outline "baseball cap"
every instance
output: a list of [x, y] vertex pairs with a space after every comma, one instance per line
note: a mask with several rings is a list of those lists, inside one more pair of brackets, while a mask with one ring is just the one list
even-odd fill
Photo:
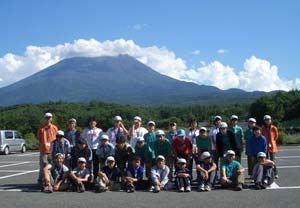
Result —
[[155, 134], [160, 136], [161, 135], [165, 135], [165, 132], [162, 130], [158, 130], [155, 132], [157, 133]]
[[226, 122], [221, 122], [219, 129], [220, 128], [227, 128], [228, 126]]
[[109, 139], [108, 135], [104, 134], [102, 135], [101, 136], [101, 140], [109, 140]]
[[83, 162], [86, 163], [86, 159], [83, 157], [79, 157], [77, 161], [79, 164], [79, 162]]
[[156, 125], [154, 121], [149, 121], [147, 124], [147, 126], [152, 125], [156, 126], [154, 125]]
[[112, 156], [108, 156], [110, 157], [107, 157], [106, 161], [115, 161], [115, 158]]
[[182, 163], [186, 164], [186, 159], [182, 158], [180, 158], [177, 160], [177, 164]]
[[235, 155], [235, 152], [232, 150], [228, 150], [225, 154], [225, 156], [231, 155]]
[[182, 129], [181, 129], [177, 131], [177, 136], [185, 136], [185, 131]]
[[61, 156], [62, 157], [64, 157], [64, 154], [60, 153], [56, 153], [55, 155], [55, 159], [56, 158]]
[[173, 122], [169, 122], [171, 123], [168, 125], [173, 126], [177, 126], [177, 123]]
[[144, 142], [145, 141], [144, 137], [138, 137], [136, 138], [137, 142]]
[[201, 131], [207, 131], [207, 128], [203, 127], [202, 127], [198, 130]]
[[137, 116], [135, 116], [134, 118], [134, 122], [136, 120], [141, 122], [142, 121], [141, 117]]
[[201, 160], [203, 160], [211, 157], [211, 154], [210, 153], [206, 151], [207, 152], [203, 152], [201, 155]]
[[162, 155], [158, 155], [156, 159], [157, 160], [165, 160], [165, 157]]
[[266, 154], [264, 152], [260, 152], [257, 154], [257, 158], [262, 157], [266, 158]]
[[48, 112], [44, 114], [44, 117], [53, 117], [53, 115], [49, 112]]
[[112, 119], [115, 121], [122, 121], [122, 118], [120, 116], [116, 116]]
[[222, 117], [218, 115], [216, 116], [215, 116], [214, 120], [222, 120]]
[[58, 136], [64, 136], [64, 131], [60, 130], [58, 130], [56, 134]]
[[231, 118], [231, 120], [238, 120], [238, 116], [236, 115], [232, 115]]
[[263, 119], [266, 120], [271, 120], [271, 116], [269, 115], [265, 115]]
[[70, 120], [69, 118], [69, 123], [74, 123], [72, 122], [77, 123], [76, 119], [75, 118], [71, 118]]
[[250, 118], [249, 117], [248, 122], [251, 122], [256, 123], [256, 119], [254, 118]]

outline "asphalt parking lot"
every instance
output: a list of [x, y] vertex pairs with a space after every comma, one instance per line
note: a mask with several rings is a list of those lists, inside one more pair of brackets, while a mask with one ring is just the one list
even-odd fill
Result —
[[[71, 207], [97, 207], [95, 206], [110, 207], [126, 206], [135, 207], [232, 207], [293, 207], [299, 207], [300, 201], [300, 181], [299, 177], [300, 167], [300, 146], [285, 146], [280, 148], [278, 155], [278, 161], [279, 177], [271, 187], [266, 190], [260, 190], [246, 189], [240, 192], [228, 190], [218, 189], [208, 193], [202, 193], [195, 191], [188, 193], [178, 193], [174, 191], [163, 192], [155, 194], [145, 191], [136, 192], [131, 194], [124, 192], [110, 192], [98, 194], [88, 191], [84, 193], [63, 192], [50, 194], [41, 193], [36, 185], [38, 170], [38, 163], [39, 153], [35, 152], [28, 152], [24, 154], [17, 153], [13, 153], [9, 155], [0, 155], [0, 199], [1, 207], [57, 207], [62, 206]], [[243, 157], [242, 164], [246, 168], [246, 159]]]

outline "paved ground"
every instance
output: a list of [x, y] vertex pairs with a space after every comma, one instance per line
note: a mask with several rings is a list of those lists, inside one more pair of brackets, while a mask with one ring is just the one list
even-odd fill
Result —
[[[259, 191], [248, 189], [238, 192], [218, 189], [208, 193], [201, 193], [194, 191], [190, 193], [164, 192], [157, 194], [146, 192], [137, 192], [132, 194], [128, 194], [124, 192], [112, 192], [97, 194], [92, 192], [78, 193], [59, 193], [47, 194], [41, 193], [35, 185], [38, 171], [38, 153], [29, 153], [21, 154], [17, 153], [8, 155], [0, 155], [0, 198], [1, 208], [8, 207], [40, 207], [44, 206], [51, 207], [60, 207], [64, 206], [69, 207], [93, 207], [97, 206], [108, 207], [128, 206], [133, 207], [226, 207], [262, 207], [266, 208], [283, 207], [299, 207], [300, 201], [300, 181], [299, 177], [300, 165], [300, 146], [287, 146], [281, 147], [278, 156], [278, 165], [280, 178], [276, 180], [269, 189]], [[245, 158], [242, 161], [245, 168]]]

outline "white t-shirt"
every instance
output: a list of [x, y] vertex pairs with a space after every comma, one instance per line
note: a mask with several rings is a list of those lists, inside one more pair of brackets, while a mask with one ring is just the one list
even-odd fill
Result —
[[212, 150], [216, 150], [216, 136], [219, 131], [219, 128], [215, 126], [213, 126], [210, 130], [209, 135], [211, 139], [211, 148]]
[[135, 148], [137, 140], [137, 138], [144, 137], [145, 134], [148, 133], [148, 130], [143, 127], [139, 127], [139, 128], [133, 130], [133, 134], [131, 138], [130, 139], [130, 144], [132, 148]]
[[102, 129], [95, 127], [97, 128], [92, 129], [88, 128], [85, 128], [82, 133], [82, 138], [86, 139], [90, 148], [95, 150], [96, 149], [98, 148], [100, 142], [100, 138], [102, 131]]
[[196, 143], [196, 137], [199, 136], [199, 129], [192, 130], [190, 129], [186, 132], [186, 136], [192, 143], [194, 146]]
[[109, 138], [109, 142], [114, 146], [116, 145], [116, 140], [119, 136], [124, 135], [124, 129], [120, 127], [118, 128], [112, 127], [107, 130], [107, 134]]

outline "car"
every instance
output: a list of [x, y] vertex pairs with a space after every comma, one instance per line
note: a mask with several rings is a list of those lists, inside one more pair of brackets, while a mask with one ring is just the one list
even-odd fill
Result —
[[1, 153], [6, 155], [10, 153], [11, 152], [19, 152], [25, 153], [26, 151], [26, 143], [19, 132], [15, 130], [0, 130], [0, 151]]

